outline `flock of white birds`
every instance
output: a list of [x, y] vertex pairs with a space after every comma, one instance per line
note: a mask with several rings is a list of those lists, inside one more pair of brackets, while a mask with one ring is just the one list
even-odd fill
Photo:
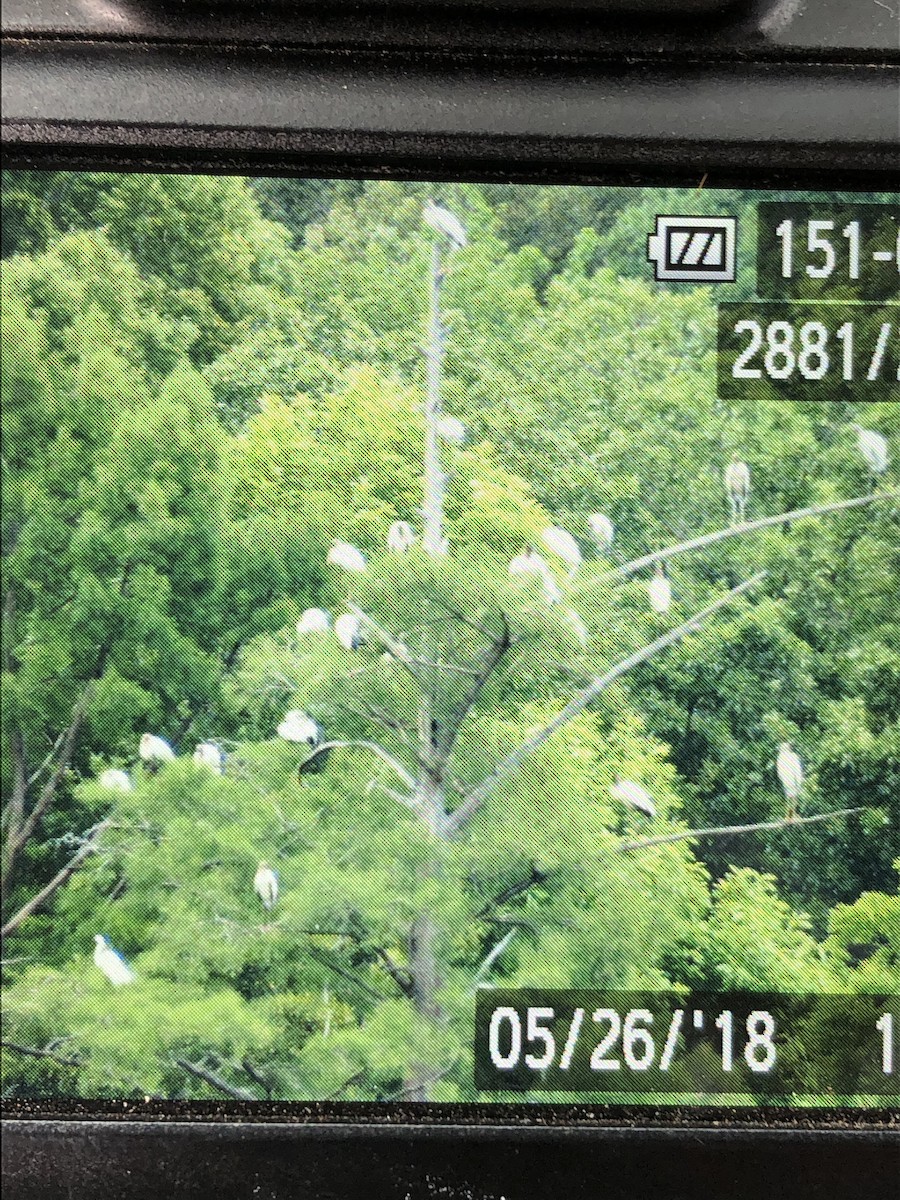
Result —
[[[563, 591], [546, 559], [528, 544], [510, 562], [508, 572], [511, 579], [539, 581], [547, 604], [556, 605], [563, 601]], [[784, 741], [779, 746], [774, 767], [787, 804], [786, 820], [795, 820], [805, 781], [803, 762], [790, 742]], [[733, 527], [746, 523], [751, 490], [751, 467], [735, 453], [724, 472], [725, 490]], [[315, 749], [323, 743], [323, 728], [303, 710], [288, 710], [276, 728], [281, 739]], [[872, 484], [887, 471], [891, 459], [885, 436], [854, 423], [849, 427], [855, 432], [859, 451], [869, 469]], [[570, 582], [584, 561], [577, 538], [560, 526], [550, 526], [540, 535], [545, 549], [568, 567]], [[101, 933], [95, 936], [94, 963], [114, 986], [131, 983], [137, 976], [125, 960]], [[422, 220], [458, 249], [467, 245], [466, 231], [454, 214], [428, 200]], [[618, 778], [608, 789], [611, 797], [652, 819], [658, 814], [652, 795], [636, 781]], [[139, 740], [138, 757], [152, 773], [177, 758], [174, 749], [164, 738], [145, 732]], [[673, 603], [672, 587], [663, 562], [658, 562], [646, 586], [651, 612], [664, 617]], [[350, 572], [363, 573], [369, 564], [361, 548], [335, 538], [327, 553], [327, 563]], [[253, 878], [253, 889], [267, 913], [275, 907], [279, 893], [278, 873], [265, 861], [260, 862]], [[344, 613], [334, 620], [334, 634], [345, 649], [355, 651], [365, 643], [362, 619], [354, 613]], [[610, 554], [617, 534], [611, 517], [594, 512], [587, 517], [587, 530], [598, 552]], [[332, 629], [332, 615], [318, 606], [304, 610], [295, 626], [298, 637], [325, 635]], [[389, 526], [386, 542], [389, 553], [408, 553], [418, 541], [414, 528], [406, 520], [396, 520]], [[204, 741], [196, 745], [192, 761], [219, 776], [225, 772], [226, 755], [218, 744]], [[444, 416], [438, 422], [438, 434], [446, 441], [459, 445], [466, 441], [467, 429], [456, 417]], [[128, 772], [113, 767], [102, 772], [97, 781], [107, 789], [129, 792], [134, 788]], [[579, 614], [571, 608], [563, 614], [583, 646], [588, 643], [588, 632]]]

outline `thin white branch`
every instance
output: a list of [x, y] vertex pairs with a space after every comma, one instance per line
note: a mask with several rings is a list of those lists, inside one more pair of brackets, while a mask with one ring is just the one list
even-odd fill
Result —
[[621, 661], [582, 689], [569, 703], [536, 734], [505, 757], [483, 781], [472, 789], [464, 803], [447, 818], [444, 828], [446, 837], [451, 837], [469, 821], [480, 808], [491, 791], [504, 779], [516, 771], [535, 750], [581, 712], [602, 692], [629, 671], [645, 662], [695, 630], [709, 617], [758, 584], [767, 574], [763, 570], [732, 589], [681, 624]]
[[850, 814], [865, 811], [865, 806], [841, 809], [805, 817], [789, 817], [767, 822], [684, 830], [672, 833], [624, 842], [617, 847], [618, 852], [624, 853], [683, 840], [733, 835], [765, 830], [789, 829], [797, 826], [830, 820]]
[[701, 548], [730, 538], [737, 537], [762, 529], [799, 520], [868, 505], [883, 500], [900, 498], [900, 492], [892, 491], [873, 494], [832, 503], [810, 506], [759, 519], [739, 525], [720, 529], [639, 557], [629, 561], [576, 589], [578, 593], [623, 576], [628, 576], [640, 570], [678, 554]]
[[355, 740], [334, 740], [321, 743], [304, 761], [301, 767], [303, 768], [320, 756], [334, 749], [351, 749], [356, 748], [369, 750], [387, 763], [402, 781], [410, 790], [414, 790], [416, 785], [414, 777], [383, 747], [373, 741], [353, 739]]
[[470, 994], [475, 992], [482, 981], [488, 974], [493, 965], [514, 938], [518, 928], [513, 926], [492, 949], [480, 965], [476, 973], [470, 990]]

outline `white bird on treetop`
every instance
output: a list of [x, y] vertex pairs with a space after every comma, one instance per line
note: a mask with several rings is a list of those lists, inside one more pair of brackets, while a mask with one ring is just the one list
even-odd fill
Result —
[[360, 618], [350, 613], [339, 616], [335, 622], [335, 633], [338, 639], [347, 650], [356, 650], [361, 646], [363, 639]]
[[787, 818], [792, 819], [796, 817], [797, 801], [801, 795], [804, 783], [804, 771], [802, 761], [790, 742], [787, 741], [780, 743], [776, 760], [776, 772], [784, 792], [787, 803]]
[[132, 982], [137, 977], [120, 953], [113, 948], [102, 934], [96, 934], [94, 938], [95, 942], [95, 948], [93, 958], [95, 964], [115, 987]]
[[428, 199], [424, 207], [422, 216], [425, 223], [437, 232], [448, 238], [455, 247], [460, 248], [465, 247], [468, 242], [467, 234], [462, 224], [456, 216], [446, 208], [436, 205], [432, 199]]
[[590, 531], [599, 548], [604, 551], [609, 551], [613, 543], [615, 530], [613, 522], [608, 516], [598, 513], [588, 515], [587, 523]]
[[314, 607], [304, 610], [296, 626], [296, 633], [301, 636], [312, 633], [327, 633], [330, 626], [330, 617], [327, 611], [321, 608]]
[[319, 725], [302, 710], [289, 710], [277, 727], [278, 736], [289, 742], [306, 744], [314, 748], [321, 740], [321, 731]]
[[444, 440], [461, 446], [466, 440], [467, 436], [466, 427], [458, 418], [445, 415], [437, 421], [437, 431]]
[[128, 774], [124, 770], [110, 768], [103, 771], [98, 779], [99, 785], [110, 790], [117, 790], [123, 792], [129, 792], [133, 791], [133, 784]]
[[885, 437], [879, 433], [865, 428], [855, 422], [849, 426], [856, 432], [859, 451], [869, 467], [873, 475], [880, 475], [885, 473], [890, 463], [888, 443]]
[[670, 582], [667, 577], [662, 563], [658, 563], [653, 577], [647, 584], [648, 593], [651, 607], [654, 612], [660, 615], [667, 613], [671, 605], [672, 599], [672, 591]]
[[327, 563], [338, 566], [350, 571], [361, 572], [366, 571], [367, 561], [362, 552], [356, 547], [343, 541], [335, 539], [332, 543], [327, 556]]
[[546, 561], [530, 546], [526, 546], [521, 553], [512, 559], [509, 565], [509, 576], [519, 578], [531, 575], [536, 575], [543, 578], [550, 574], [550, 569]]
[[416, 536], [412, 526], [404, 520], [396, 520], [390, 525], [387, 536], [387, 547], [391, 552], [406, 553], [415, 544]]
[[547, 549], [563, 560], [573, 571], [582, 564], [582, 555], [576, 539], [566, 530], [559, 527], [550, 527], [542, 532], [542, 539]]
[[255, 892], [259, 896], [264, 908], [268, 911], [274, 907], [278, 897], [278, 875], [269, 865], [266, 861], [261, 861], [255, 873], [253, 884]]
[[632, 806], [653, 819], [656, 815], [656, 810], [653, 800], [647, 791], [634, 781], [617, 779], [615, 784], [611, 785], [609, 790], [612, 797]]
[[193, 754], [193, 763], [207, 768], [217, 775], [222, 775], [224, 771], [225, 755], [219, 746], [210, 742], [201, 742], [196, 747]]
[[735, 453], [727, 467], [724, 474], [724, 480], [731, 511], [732, 525], [742, 523], [746, 520], [746, 512], [750, 491], [750, 470], [748, 465], [740, 459], [739, 455]]
[[176, 757], [175, 752], [167, 741], [155, 735], [145, 733], [140, 737], [139, 748], [139, 755], [142, 761], [158, 766], [163, 762], [174, 761]]

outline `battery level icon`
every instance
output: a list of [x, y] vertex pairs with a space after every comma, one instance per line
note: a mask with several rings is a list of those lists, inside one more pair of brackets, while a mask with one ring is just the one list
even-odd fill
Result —
[[655, 268], [655, 280], [662, 282], [682, 282], [691, 283], [730, 282], [736, 279], [736, 243], [737, 217], [656, 216], [655, 232], [648, 236], [647, 259]]

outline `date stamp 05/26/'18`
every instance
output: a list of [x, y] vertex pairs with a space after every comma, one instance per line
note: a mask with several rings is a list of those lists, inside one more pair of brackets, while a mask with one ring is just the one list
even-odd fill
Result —
[[475, 1082], [480, 1091], [630, 1093], [637, 1097], [672, 1093], [766, 1097], [810, 1095], [835, 1099], [852, 1096], [900, 1097], [900, 996], [844, 995], [731, 994], [677, 996], [670, 993], [482, 988], [476, 997]]

